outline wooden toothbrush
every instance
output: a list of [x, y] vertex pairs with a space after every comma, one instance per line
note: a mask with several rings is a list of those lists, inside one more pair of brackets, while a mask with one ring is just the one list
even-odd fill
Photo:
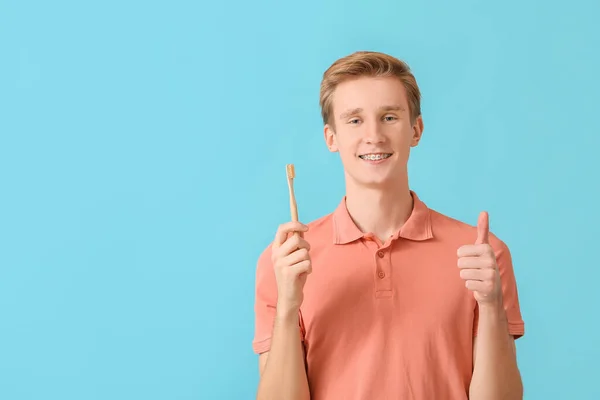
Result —
[[[290, 202], [291, 220], [297, 222], [298, 220], [298, 214], [297, 205], [294, 192], [293, 184], [293, 180], [295, 177], [295, 169], [293, 164], [286, 164], [286, 170], [289, 192]], [[304, 325], [302, 313], [301, 309], [298, 310], [299, 324], [300, 328], [304, 335]], [[304, 350], [304, 354], [306, 354], [306, 350], [304, 341], [302, 341], [302, 345]], [[300, 235], [297, 231], [293, 235]], [[300, 274], [306, 277], [306, 273]]]
[[289, 191], [290, 204], [291, 220], [297, 222], [298, 220], [298, 214], [297, 205], [294, 192], [293, 181], [295, 177], [295, 169], [293, 164], [287, 164], [286, 167], [287, 179]]

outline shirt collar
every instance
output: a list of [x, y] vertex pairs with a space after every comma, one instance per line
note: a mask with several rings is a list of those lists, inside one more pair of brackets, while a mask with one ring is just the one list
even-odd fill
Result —
[[[411, 240], [420, 241], [433, 238], [430, 213], [428, 208], [418, 197], [415, 192], [410, 191], [413, 201], [413, 209], [408, 219], [399, 231], [393, 237], [393, 239], [400, 237]], [[346, 197], [344, 197], [336, 209], [333, 214], [334, 244], [346, 244], [366, 236], [356, 225], [348, 212], [346, 205]]]

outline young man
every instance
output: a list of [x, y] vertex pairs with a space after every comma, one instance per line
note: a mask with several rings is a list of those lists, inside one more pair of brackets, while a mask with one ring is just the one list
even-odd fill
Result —
[[273, 241], [258, 259], [255, 302], [256, 327], [253, 349], [259, 356], [260, 381], [257, 399], [295, 400], [464, 399], [521, 399], [523, 390], [513, 341], [524, 334], [510, 252], [506, 245], [490, 232], [487, 212], [480, 213], [477, 227], [473, 227], [428, 208], [409, 187], [407, 169], [410, 149], [418, 144], [423, 132], [419, 88], [406, 63], [384, 54], [371, 52], [358, 52], [337, 61], [324, 73], [320, 95], [325, 141], [330, 151], [339, 153], [345, 173], [346, 194], [335, 211], [307, 225], [290, 222], [280, 226]]

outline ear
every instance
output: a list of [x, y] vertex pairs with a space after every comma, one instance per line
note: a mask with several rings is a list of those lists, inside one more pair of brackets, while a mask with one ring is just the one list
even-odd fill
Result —
[[423, 133], [424, 127], [423, 120], [421, 115], [419, 115], [416, 119], [414, 123], [412, 128], [413, 132], [413, 136], [411, 142], [411, 147], [416, 147], [421, 139]]
[[327, 123], [324, 127], [324, 136], [326, 144], [330, 152], [337, 152], [338, 148], [336, 140], [336, 136], [334, 131], [332, 127], [328, 124]]

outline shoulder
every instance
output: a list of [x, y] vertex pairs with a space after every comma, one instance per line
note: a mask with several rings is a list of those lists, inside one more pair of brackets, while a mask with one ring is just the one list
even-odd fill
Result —
[[[308, 222], [302, 222], [308, 227], [308, 231], [304, 233], [304, 238], [313, 246], [326, 242], [326, 239], [331, 238], [333, 233], [333, 212], [332, 212], [315, 219]], [[271, 240], [262, 250], [259, 255], [258, 260], [259, 267], [262, 266], [271, 264], [271, 253], [273, 244]], [[272, 235], [274, 236], [278, 226], [274, 226]]]
[[450, 216], [434, 209], [429, 209], [432, 230], [435, 237], [439, 239], [456, 239], [460, 241], [468, 240], [472, 240], [474, 241], [477, 236], [477, 227], [466, 222]]
[[[450, 216], [433, 209], [429, 209], [433, 234], [438, 240], [455, 242], [463, 244], [471, 243], [475, 241], [477, 237], [477, 226]], [[508, 245], [492, 231], [490, 231], [489, 239], [491, 245], [495, 251], [508, 251]], [[478, 214], [472, 220], [477, 221]]]
[[309, 242], [314, 241], [318, 242], [322, 241], [326, 238], [330, 238], [333, 232], [334, 222], [334, 213], [330, 213], [320, 217], [305, 224], [308, 226], [308, 231], [305, 233], [305, 237]]

